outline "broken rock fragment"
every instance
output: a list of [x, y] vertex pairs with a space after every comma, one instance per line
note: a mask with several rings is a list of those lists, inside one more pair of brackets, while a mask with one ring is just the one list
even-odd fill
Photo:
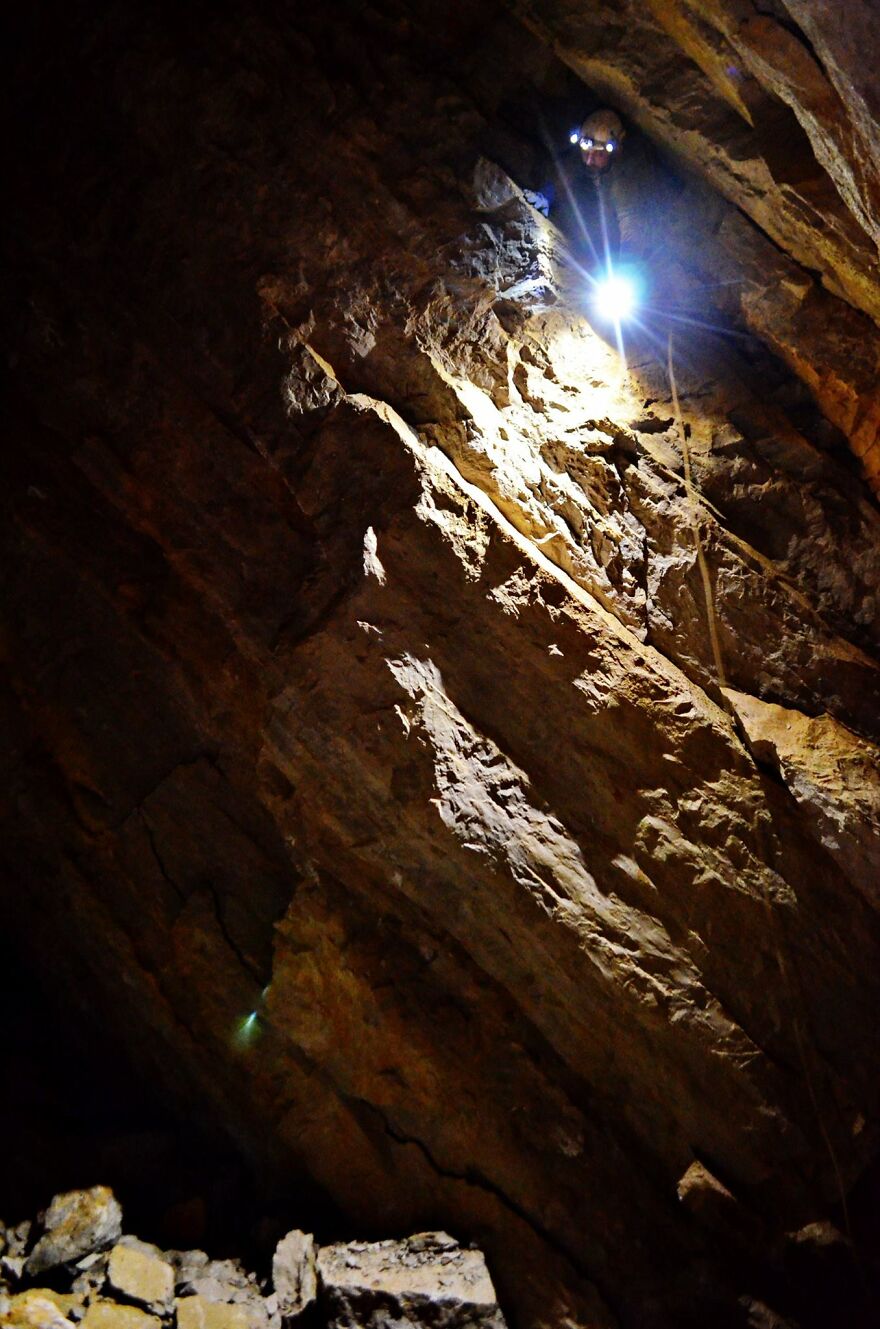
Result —
[[124, 1238], [122, 1242], [114, 1246], [109, 1256], [108, 1275], [109, 1281], [113, 1288], [127, 1298], [145, 1305], [161, 1313], [169, 1307], [174, 1291], [174, 1269], [163, 1257], [158, 1248], [131, 1238]]
[[110, 1188], [97, 1186], [88, 1190], [63, 1193], [54, 1197], [43, 1218], [44, 1231], [27, 1260], [25, 1267], [27, 1274], [31, 1275], [77, 1259], [86, 1254], [114, 1243], [121, 1235], [122, 1211]]
[[118, 1304], [110, 1300], [100, 1300], [89, 1305], [81, 1324], [83, 1329], [162, 1329], [160, 1319], [136, 1307]]
[[315, 1245], [313, 1236], [293, 1229], [278, 1244], [273, 1258], [272, 1273], [278, 1313], [285, 1319], [299, 1315], [315, 1300], [317, 1287]]
[[185, 1255], [178, 1274], [178, 1290], [183, 1293], [175, 1302], [180, 1329], [268, 1329], [270, 1319], [267, 1305], [255, 1276], [245, 1271], [237, 1260], [210, 1261], [199, 1251]]
[[11, 1297], [0, 1318], [0, 1323], [13, 1329], [72, 1329], [71, 1321], [67, 1318], [77, 1299], [57, 1293], [50, 1289], [34, 1288]]
[[395, 1329], [417, 1329], [429, 1323], [433, 1329], [504, 1329], [505, 1324], [482, 1253], [463, 1248], [446, 1233], [424, 1233], [399, 1241], [339, 1244], [322, 1248], [318, 1255], [318, 1275], [328, 1318], [328, 1329], [355, 1329], [362, 1325], [393, 1325]]
[[71, 1286], [73, 1292], [82, 1296], [88, 1300], [94, 1300], [104, 1285], [107, 1277], [108, 1259], [108, 1253], [92, 1253], [77, 1261], [74, 1267], [76, 1274]]
[[0, 1225], [0, 1282], [17, 1282], [22, 1276], [25, 1264], [27, 1248], [33, 1224], [29, 1220], [13, 1226]]
[[195, 1294], [178, 1299], [175, 1304], [178, 1329], [249, 1329], [249, 1321], [246, 1307], [241, 1304], [210, 1301], [205, 1297]]

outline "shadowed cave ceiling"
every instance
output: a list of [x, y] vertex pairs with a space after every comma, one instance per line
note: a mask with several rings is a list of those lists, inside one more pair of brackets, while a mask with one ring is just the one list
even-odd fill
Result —
[[[35, 6], [11, 19], [18, 143], [4, 223], [11, 272], [4, 296], [8, 400], [3, 466], [3, 923], [70, 1027], [107, 1027], [168, 1101], [228, 1132], [256, 1170], [319, 1188], [359, 1231], [401, 1232], [439, 1225], [484, 1247], [509, 1322], [521, 1328], [868, 1325], [876, 1312], [880, 831], [878, 614], [880, 102], [880, 19], [869, 1], [780, 0], [513, 0], [509, 2], [225, 3]], [[613, 104], [656, 159], [665, 182], [651, 261], [651, 308], [621, 348], [593, 322], [567, 236], [526, 201], [571, 125], [598, 105]], [[669, 380], [670, 332], [681, 418]]]

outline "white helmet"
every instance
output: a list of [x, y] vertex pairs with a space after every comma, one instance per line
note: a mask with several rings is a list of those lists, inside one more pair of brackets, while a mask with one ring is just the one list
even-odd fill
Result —
[[623, 124], [617, 113], [609, 109], [602, 109], [591, 114], [582, 124], [579, 131], [574, 131], [571, 136], [571, 141], [576, 144], [584, 151], [604, 150], [610, 155], [620, 149], [626, 134]]

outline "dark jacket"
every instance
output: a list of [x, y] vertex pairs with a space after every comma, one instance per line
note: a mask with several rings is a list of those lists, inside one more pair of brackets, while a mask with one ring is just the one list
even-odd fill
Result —
[[676, 191], [674, 177], [662, 166], [649, 141], [637, 133], [628, 137], [620, 155], [603, 174], [595, 175], [586, 169], [578, 152], [567, 153], [560, 160], [552, 188], [553, 202], [551, 217], [567, 237], [573, 259], [590, 270], [609, 261], [650, 261], [661, 249]]

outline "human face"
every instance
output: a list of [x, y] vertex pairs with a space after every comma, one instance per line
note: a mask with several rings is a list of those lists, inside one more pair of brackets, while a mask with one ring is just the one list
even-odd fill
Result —
[[614, 155], [618, 148], [617, 143], [613, 140], [607, 140], [603, 138], [581, 137], [579, 141], [581, 156], [585, 166], [592, 173], [596, 174], [606, 171], [611, 165], [614, 160]]

